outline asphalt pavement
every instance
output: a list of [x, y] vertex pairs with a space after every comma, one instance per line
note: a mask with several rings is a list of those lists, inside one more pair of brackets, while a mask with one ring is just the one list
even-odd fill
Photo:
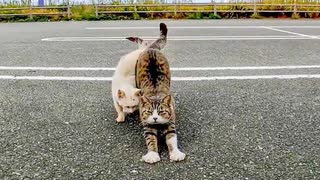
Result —
[[[179, 179], [320, 179], [320, 78], [299, 78], [300, 75], [320, 75], [320, 21], [310, 20], [164, 20], [158, 21], [111, 21], [89, 22], [9, 23], [0, 24], [0, 179]], [[168, 44], [163, 51], [170, 61], [173, 77], [194, 78], [194, 80], [173, 81], [172, 90], [176, 98], [179, 148], [188, 155], [184, 162], [170, 162], [167, 149], [161, 144], [161, 162], [152, 165], [139, 161], [146, 151], [142, 130], [139, 125], [137, 115], [130, 115], [123, 124], [117, 123], [111, 96], [111, 81], [86, 80], [85, 77], [111, 77], [114, 71], [97, 68], [114, 68], [121, 56], [135, 49], [135, 45], [120, 38], [128, 36], [158, 36], [158, 24], [164, 21], [168, 26]], [[230, 77], [224, 80], [211, 80], [199, 81], [198, 77]], [[46, 77], [77, 77], [77, 80], [50, 80]], [[116, 40], [98, 40], [105, 37], [119, 38]], [[262, 77], [279, 75], [282, 77], [265, 79]], [[70, 39], [65, 41], [55, 41], [57, 37]], [[185, 40], [169, 40], [174, 37], [185, 38]], [[69, 38], [74, 38], [92, 38], [86, 41]], [[81, 70], [65, 70], [69, 68], [84, 68]], [[53, 67], [61, 67], [61, 70], [49, 70]], [[24, 81], [14, 78], [24, 76]], [[242, 79], [236, 79], [241, 76], [249, 77]], [[32, 80], [33, 76], [41, 80]], [[224, 67], [217, 71], [216, 67]], [[195, 66], [200, 69], [192, 70]]]

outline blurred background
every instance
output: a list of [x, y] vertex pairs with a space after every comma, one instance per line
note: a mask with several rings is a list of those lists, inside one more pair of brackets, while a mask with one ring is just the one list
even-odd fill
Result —
[[[37, 5], [41, 4], [48, 5], [64, 5], [69, 4], [73, 5], [90, 4], [97, 4], [95, 3], [104, 4], [114, 4], [119, 3], [123, 4], [142, 3], [208, 3], [212, 2], [223, 3], [228, 3], [232, 2], [233, 3], [254, 2], [254, 0], [202, 0], [0, 0], [0, 4], [3, 5], [29, 5], [30, 3], [33, 5]], [[295, 1], [293, 0], [256, 0], [256, 2], [273, 3], [289, 3]], [[309, 2], [319, 2], [320, 0], [298, 0], [296, 1], [304, 3]]]

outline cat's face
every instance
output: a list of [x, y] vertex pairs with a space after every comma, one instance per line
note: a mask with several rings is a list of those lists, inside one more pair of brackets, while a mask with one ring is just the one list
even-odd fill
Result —
[[118, 104], [122, 107], [123, 111], [123, 112], [128, 113], [132, 113], [136, 110], [138, 109], [140, 94], [140, 89], [124, 90], [119, 89], [117, 93], [118, 99]]
[[144, 96], [141, 97], [140, 102], [140, 118], [143, 124], [164, 124], [168, 123], [171, 119], [171, 114], [172, 116], [173, 111], [171, 107], [171, 97], [172, 96], [168, 95], [163, 98], [159, 100], [152, 100]]

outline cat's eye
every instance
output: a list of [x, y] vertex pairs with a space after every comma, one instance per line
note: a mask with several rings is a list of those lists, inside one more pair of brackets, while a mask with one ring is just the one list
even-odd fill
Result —
[[169, 112], [165, 110], [161, 111], [159, 111], [159, 114], [169, 114]]
[[149, 115], [152, 114], [152, 111], [149, 111], [147, 110], [142, 113]]

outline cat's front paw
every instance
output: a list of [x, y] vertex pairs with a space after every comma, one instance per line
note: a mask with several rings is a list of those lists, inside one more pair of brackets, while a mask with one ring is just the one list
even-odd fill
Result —
[[185, 159], [186, 154], [178, 150], [175, 150], [171, 152], [170, 155], [170, 160], [173, 161], [181, 161]]
[[125, 121], [125, 116], [123, 115], [118, 115], [117, 119], [115, 120], [120, 123], [126, 122]]
[[142, 157], [142, 160], [146, 162], [147, 163], [155, 163], [161, 160], [160, 159], [159, 153], [153, 151], [149, 151], [147, 154]]

